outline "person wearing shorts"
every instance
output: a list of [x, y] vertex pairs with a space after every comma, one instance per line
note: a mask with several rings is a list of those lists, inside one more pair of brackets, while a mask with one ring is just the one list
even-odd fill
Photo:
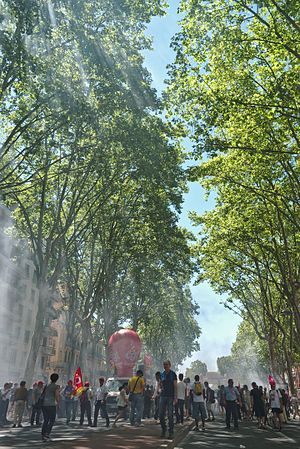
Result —
[[117, 415], [114, 422], [112, 426], [115, 427], [118, 420], [122, 418], [125, 418], [127, 410], [128, 404], [128, 399], [126, 394], [126, 390], [127, 384], [123, 384], [123, 386], [119, 387], [119, 394], [117, 402], [117, 411], [118, 409]]
[[279, 390], [276, 390], [276, 385], [272, 383], [271, 385], [271, 389], [269, 393], [270, 408], [271, 408], [274, 418], [277, 418], [279, 421], [279, 426], [280, 424], [280, 414], [282, 413], [283, 405], [282, 396]]

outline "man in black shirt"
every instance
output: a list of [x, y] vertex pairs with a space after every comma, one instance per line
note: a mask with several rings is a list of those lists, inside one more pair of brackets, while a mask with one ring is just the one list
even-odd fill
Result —
[[165, 439], [166, 433], [166, 423], [165, 416], [167, 411], [168, 416], [169, 438], [172, 439], [174, 434], [174, 422], [173, 418], [174, 412], [173, 406], [177, 403], [177, 377], [175, 372], [171, 370], [171, 362], [168, 360], [163, 363], [164, 369], [165, 370], [161, 373], [161, 377], [160, 381], [161, 385], [160, 404], [160, 408], [159, 412], [160, 418], [160, 422], [162, 430], [161, 437]]

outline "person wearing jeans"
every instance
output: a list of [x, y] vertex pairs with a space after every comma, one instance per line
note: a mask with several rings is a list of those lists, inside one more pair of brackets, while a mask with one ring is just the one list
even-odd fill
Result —
[[101, 411], [101, 415], [106, 421], [106, 427], [109, 427], [110, 423], [106, 406], [106, 399], [108, 394], [108, 390], [106, 386], [105, 385], [105, 381], [104, 377], [100, 377], [99, 380], [99, 386], [96, 392], [96, 397], [94, 414], [94, 418], [93, 427], [97, 427], [97, 422], [99, 411]]
[[166, 425], [165, 416], [167, 411], [169, 429], [169, 433], [168, 437], [173, 440], [174, 432], [174, 426], [173, 413], [174, 407], [177, 403], [177, 377], [175, 372], [171, 370], [171, 362], [168, 360], [163, 363], [164, 370], [161, 374], [161, 385], [160, 406], [159, 411], [161, 428], [162, 430], [161, 437], [165, 439], [166, 433]]
[[186, 396], [186, 385], [184, 381], [183, 383], [183, 375], [181, 372], [178, 377], [179, 378], [179, 382], [177, 384], [178, 398], [178, 402], [176, 406], [175, 405], [176, 418], [176, 422], [182, 424], [183, 424], [184, 418], [184, 408]]
[[40, 401], [39, 401], [43, 391], [43, 383], [44, 382], [40, 381], [33, 387], [32, 400], [32, 408], [31, 417], [30, 421], [32, 426], [34, 425], [34, 421], [36, 421], [36, 425], [39, 426], [40, 424], [40, 418], [42, 410], [41, 409]]
[[56, 418], [56, 407], [59, 402], [59, 386], [55, 385], [59, 377], [57, 373], [53, 373], [50, 377], [51, 383], [47, 385], [43, 393], [42, 402], [42, 411], [44, 420], [42, 428], [42, 441], [46, 442], [50, 440], [50, 434]]
[[233, 380], [229, 378], [228, 382], [228, 386], [224, 389], [225, 402], [226, 416], [226, 429], [230, 429], [231, 416], [233, 418], [234, 424], [234, 428], [238, 430], [238, 411], [237, 404], [238, 400], [240, 403], [240, 395], [238, 390], [233, 384]]
[[65, 398], [66, 421], [67, 425], [70, 422], [73, 409], [73, 403], [74, 399], [73, 392], [74, 394], [73, 381], [71, 380], [69, 380], [66, 387], [65, 388], [63, 394]]
[[130, 380], [129, 378], [128, 386], [131, 400], [130, 419], [131, 426], [135, 425], [139, 426], [141, 425], [141, 421], [143, 414], [144, 402], [144, 398], [145, 382], [143, 376], [143, 372], [140, 370], [138, 370], [135, 377], [134, 375]]

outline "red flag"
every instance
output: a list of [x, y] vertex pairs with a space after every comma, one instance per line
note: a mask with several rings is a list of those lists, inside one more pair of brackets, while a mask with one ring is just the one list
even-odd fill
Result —
[[79, 366], [74, 376], [74, 391], [73, 395], [78, 395], [82, 393], [83, 389], [83, 385], [81, 369]]
[[274, 379], [270, 374], [268, 377], [268, 380], [270, 385], [276, 385], [276, 383]]

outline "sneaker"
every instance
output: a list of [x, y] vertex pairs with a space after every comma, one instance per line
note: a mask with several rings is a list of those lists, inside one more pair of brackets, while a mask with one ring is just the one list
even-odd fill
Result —
[[168, 436], [168, 440], [169, 439], [173, 440], [174, 436], [175, 435], [171, 432], [169, 432]]
[[12, 428], [16, 428], [16, 424], [13, 424]]

